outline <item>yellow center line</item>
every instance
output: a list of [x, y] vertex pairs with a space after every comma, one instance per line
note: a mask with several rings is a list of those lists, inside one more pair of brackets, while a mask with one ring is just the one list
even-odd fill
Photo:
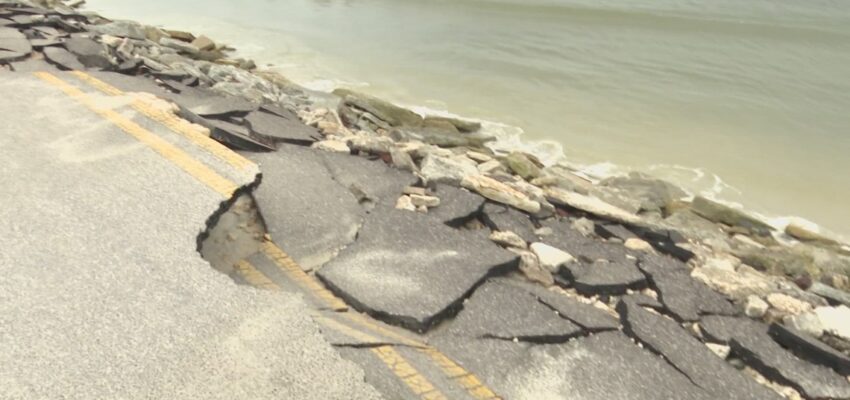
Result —
[[[422, 398], [428, 400], [432, 399], [445, 400], [446, 398], [428, 379], [421, 374], [399, 353], [390, 345], [382, 345], [370, 349], [400, 380], [406, 384], [411, 391]], [[352, 328], [329, 318], [317, 315], [315, 318], [318, 322], [327, 327], [335, 330], [347, 336], [369, 343], [381, 343], [378, 338]]]
[[[55, 86], [94, 112], [111, 122], [191, 175], [227, 198], [231, 197], [237, 186], [208, 167], [173, 145], [112, 110], [99, 107], [88, 95], [48, 72], [35, 72], [35, 76]], [[355, 313], [341, 313], [347, 318], [361, 326], [419, 349], [424, 354], [448, 377], [465, 389], [474, 398], [480, 400], [500, 399], [474, 375], [431, 346], [409, 338], [378, 325]], [[328, 290], [314, 277], [305, 273], [302, 268], [274, 243], [268, 241], [263, 244], [263, 252], [291, 279], [336, 312], [348, 310], [347, 304]], [[443, 395], [419, 373], [410, 373], [416, 370], [390, 346], [382, 346], [371, 350], [383, 361], [418, 395], [425, 399], [446, 399]], [[279, 286], [261, 272], [247, 262], [242, 262], [236, 265], [237, 272], [253, 285], [262, 288], [280, 290]], [[104, 93], [116, 95], [121, 94], [120, 90], [116, 89], [89, 76], [90, 79], [75, 74], [95, 86], [96, 80]], [[225, 147], [220, 146], [230, 153], [234, 153]], [[207, 140], [214, 142], [211, 138], [203, 137]], [[360, 331], [348, 328], [352, 332]]]
[[[149, 102], [138, 99], [134, 99], [130, 105], [136, 110], [149, 118], [162, 124], [174, 132], [180, 134], [208, 152], [238, 169], [248, 169], [254, 167], [254, 163], [218, 142], [208, 136], [208, 130], [198, 125], [190, 123], [171, 112], [154, 106]], [[69, 73], [98, 90], [108, 95], [117, 96], [126, 95], [126, 93], [82, 71], [74, 71]]]
[[236, 184], [220, 175], [205, 165], [170, 143], [125, 117], [112, 110], [98, 106], [93, 99], [80, 90], [48, 72], [34, 72], [35, 76], [56, 87], [89, 109], [115, 125], [188, 173], [226, 198], [230, 198], [238, 188]]
[[265, 241], [262, 246], [262, 250], [279, 268], [283, 272], [300, 286], [306, 289], [331, 309], [337, 311], [343, 311], [348, 310], [348, 305], [342, 300], [334, 295], [313, 277], [304, 272], [297, 263], [293, 260], [282, 250], [276, 245], [269, 241]]
[[[417, 348], [424, 354], [449, 378], [465, 389], [472, 397], [478, 400], [496, 400], [500, 398], [474, 375], [435, 348], [425, 343], [404, 336], [374, 323], [359, 314], [351, 312], [346, 312], [340, 314], [355, 323], [372, 331], [397, 340], [401, 343]], [[273, 242], [267, 240], [262, 247], [262, 251], [283, 271], [297, 283], [308, 290], [332, 309], [348, 308], [344, 301], [325, 288], [316, 278], [304, 272], [298, 264]]]
[[234, 266], [236, 272], [247, 282], [251, 285], [262, 289], [273, 290], [281, 290], [281, 287], [270, 279], [264, 274], [248, 262], [246, 261], [239, 261]]

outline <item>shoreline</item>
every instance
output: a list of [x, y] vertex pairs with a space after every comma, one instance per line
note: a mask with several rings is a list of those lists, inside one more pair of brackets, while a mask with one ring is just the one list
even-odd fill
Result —
[[[272, 68], [262, 69], [252, 60], [238, 58], [238, 50], [226, 45], [217, 44], [205, 36], [142, 25], [136, 25], [145, 28], [137, 34], [144, 36], [153, 32], [154, 39], [173, 32], [177, 39], [164, 46], [176, 54], [198, 59], [199, 51], [179, 42], [181, 38], [202, 39], [209, 48], [200, 52], [201, 60], [213, 56], [211, 65], [219, 64], [244, 71], [224, 78], [235, 82], [216, 82], [197, 69], [182, 64], [172, 68], [148, 57], [138, 64], [164, 79], [174, 79], [173, 73], [195, 79], [195, 84], [212, 84], [213, 89], [225, 94], [247, 98], [253, 102], [282, 101], [307, 124], [320, 130], [332, 148], [339, 150], [344, 142], [352, 153], [382, 155], [392, 165], [389, 148], [409, 140], [422, 144], [442, 146], [447, 134], [459, 133], [460, 141], [449, 137], [447, 147], [455, 152], [439, 153], [441, 157], [461, 157], [461, 162], [452, 161], [450, 168], [463, 168], [463, 164], [469, 162], [485, 175], [494, 172], [497, 185], [501, 180], [520, 179], [504, 188], [511, 196], [543, 204], [543, 218], [553, 214], [554, 204], [572, 207], [568, 202], [559, 204], [546, 192], [550, 189], [571, 191], [614, 207], [614, 214], [646, 216], [649, 224], [687, 231], [693, 228], [688, 221], [670, 224], [676, 210], [685, 209], [693, 214], [690, 204], [694, 199], [704, 200], [717, 215], [709, 219], [732, 237], [740, 234], [753, 235], [748, 225], [752, 222], [771, 231], [757, 240], [769, 246], [826, 248], [843, 256], [850, 255], [850, 246], [840, 237], [834, 234], [822, 235], [817, 226], [809, 223], [792, 223], [786, 226], [774, 224], [775, 220], [794, 221], [798, 217], [782, 217], [766, 220], [736, 204], [732, 205], [691, 193], [678, 186], [642, 173], [632, 172], [627, 175], [610, 175], [588, 173], [564, 160], [550, 165], [543, 163], [532, 154], [493, 146], [499, 139], [484, 129], [489, 122], [430, 114], [420, 114], [421, 108], [404, 108], [370, 95], [345, 89], [337, 89], [331, 93], [311, 90], [291, 81]], [[381, 121], [380, 112], [400, 113], [403, 117], [413, 117], [415, 121]], [[460, 154], [452, 146], [465, 146], [475, 153], [480, 150], [485, 158], [471, 159]], [[98, 34], [109, 37], [109, 46], [121, 51], [121, 38], [109, 35], [114, 30], [98, 30]], [[359, 116], [368, 116], [367, 121], [345, 121], [345, 110], [354, 111]], [[126, 33], [137, 22], [117, 20], [117, 31]], [[70, 2], [105, 23], [111, 20], [85, 8], [84, 2]], [[276, 139], [266, 138], [265, 143], [253, 143], [249, 148], [271, 149]], [[449, 125], [469, 122], [477, 125], [473, 130], [460, 130]], [[461, 179], [439, 177], [433, 181], [461, 185]], [[408, 168], [422, 175], [421, 166], [410, 160]], [[471, 133], [483, 137], [470, 142], [463, 136]], [[517, 169], [534, 171], [534, 176], [523, 176]], [[405, 148], [421, 162], [423, 155]], [[713, 244], [722, 251], [728, 251], [730, 246]], [[207, 127], [214, 131], [226, 132], [219, 126]], [[331, 109], [313, 108], [317, 102]], [[48, 0], [50, 6], [58, 5], [58, 1]], [[354, 96], [351, 102], [346, 102], [346, 95]], [[647, 200], [651, 203], [648, 210], [643, 208]], [[368, 109], [375, 105], [383, 110]]]
[[[525, 151], [536, 155], [547, 164], [547, 159], [562, 158], [570, 168], [577, 169], [601, 179], [619, 175], [626, 175], [633, 171], [641, 171], [672, 182], [686, 189], [691, 195], [699, 194], [760, 216], [782, 231], [789, 221], [795, 221], [813, 230], [818, 230], [828, 235], [837, 237], [846, 242], [850, 233], [828, 223], [842, 219], [824, 220], [823, 215], [813, 214], [804, 199], [797, 199], [801, 203], [787, 202], [798, 206], [778, 205], [755, 192], [752, 187], [742, 186], [738, 174], [717, 173], [716, 169], [690, 167], [688, 163], [667, 163], [659, 164], [624, 162], [619, 153], [605, 154], [589, 156], [583, 155], [587, 150], [586, 146], [580, 151], [569, 151], [578, 157], [566, 156], [564, 151], [551, 149], [550, 144], [556, 144], [561, 148], [570, 146], [570, 141], [542, 140], [545, 144], [540, 145], [538, 140], [530, 140], [528, 135], [521, 133], [522, 125], [501, 124], [491, 117], [491, 121], [484, 119], [474, 119], [481, 122], [490, 122], [500, 131], [507, 131], [509, 135], [519, 134], [517, 141], [511, 136], [502, 148]], [[317, 77], [305, 72], [299, 76], [312, 77], [306, 81], [298, 80], [299, 84], [310, 83], [316, 78], [328, 82], [319, 92], [327, 93], [335, 87], [351, 88], [380, 96], [385, 90], [374, 91], [370, 83], [365, 81], [360, 85], [354, 81], [348, 81], [349, 75], [322, 75]], [[463, 115], [439, 106], [429, 107], [429, 101], [411, 101], [405, 90], [401, 88], [397, 93], [390, 89], [388, 99], [397, 99], [391, 94], [399, 94], [407, 100], [398, 103], [421, 114], [452, 115], [463, 119]], [[254, 57], [262, 67], [266, 69], [262, 53], [272, 48], [261, 51], [251, 40], [247, 32], [240, 30], [231, 37], [240, 39], [238, 53]], [[283, 66], [280, 70], [274, 64], [270, 68], [275, 71], [297, 71], [281, 54], [275, 53], [275, 61]], [[229, 24], [223, 23], [211, 29], [220, 34], [227, 33]], [[552, 157], [540, 157], [540, 152], [534, 151], [541, 148]], [[302, 51], [306, 47], [295, 40], [293, 45]], [[343, 71], [338, 68], [319, 69], [323, 71]], [[317, 66], [317, 62], [309, 61], [308, 65]], [[436, 103], [440, 104], [439, 97], [432, 97]], [[738, 188], [742, 189], [748, 196], [743, 196]], [[824, 224], [816, 224], [813, 220], [820, 220]], [[199, 27], [197, 23], [185, 25]], [[243, 45], [251, 49], [244, 52]], [[807, 211], [796, 215], [794, 211]], [[380, 86], [386, 90], [386, 84]]]

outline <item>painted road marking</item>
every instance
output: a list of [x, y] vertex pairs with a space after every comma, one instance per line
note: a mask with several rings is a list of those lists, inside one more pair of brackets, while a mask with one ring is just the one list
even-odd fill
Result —
[[[178, 148], [132, 121], [112, 110], [99, 107], [90, 97], [80, 90], [48, 72], [35, 72], [35, 76], [56, 87], [102, 117], [108, 120], [182, 169], [198, 180], [229, 199], [237, 189], [236, 185]], [[341, 313], [354, 322], [378, 333], [382, 333], [415, 347], [428, 356], [447, 376], [457, 383], [476, 399], [481, 400], [500, 399], [473, 374], [467, 371], [436, 349], [418, 341], [413, 340], [375, 324], [358, 314]], [[348, 310], [347, 304], [328, 290], [315, 278], [305, 273], [298, 264], [274, 243], [265, 241], [262, 250], [287, 276], [336, 311]], [[421, 374], [409, 372], [416, 370], [389, 345], [372, 349], [415, 393], [425, 399], [446, 399]], [[263, 288], [279, 290], [279, 286], [249, 263], [245, 262], [237, 265], [237, 270], [250, 284]], [[407, 378], [403, 378], [400, 374], [404, 374]]]
[[[449, 378], [465, 389], [472, 397], [478, 400], [495, 400], [500, 399], [494, 392], [485, 385], [473, 374], [462, 367], [435, 348], [422, 342], [409, 338], [385, 328], [370, 321], [359, 314], [351, 312], [340, 313], [345, 317], [363, 327], [397, 340], [401, 343], [416, 347], [422, 352]], [[341, 308], [346, 303], [328, 290], [315, 278], [304, 272], [302, 268], [274, 243], [266, 240], [262, 247], [262, 251], [283, 271], [295, 281], [306, 288], [333, 309]]]
[[252, 265], [246, 261], [239, 261], [234, 266], [235, 271], [249, 284], [255, 287], [268, 290], [281, 290], [281, 287]]
[[[246, 158], [231, 150], [219, 142], [209, 137], [207, 129], [196, 124], [191, 123], [177, 116], [173, 113], [155, 106], [150, 102], [135, 98], [130, 104], [132, 108], [151, 119], [162, 124], [174, 132], [183, 136], [210, 153], [238, 169], [248, 169], [257, 165]], [[120, 96], [128, 94], [82, 71], [72, 71], [71, 74], [96, 89], [106, 94], [114, 96]]]
[[[448, 398], [440, 391], [424, 376], [420, 373], [399, 353], [394, 349], [392, 345], [379, 345], [370, 349], [389, 369], [417, 395], [421, 398], [429, 400], [434, 399], [444, 400]], [[314, 317], [320, 323], [345, 335], [365, 342], [374, 343], [382, 343], [379, 339], [329, 318], [318, 315]]]
[[35, 76], [63, 91], [67, 95], [118, 127], [185, 171], [199, 181], [205, 184], [226, 198], [230, 198], [238, 187], [231, 181], [223, 177], [204, 164], [200, 162], [175, 146], [153, 133], [145, 129], [136, 123], [112, 110], [98, 106], [94, 100], [82, 91], [48, 72], [34, 72]]
[[349, 308], [347, 304], [327, 289], [313, 277], [304, 272], [298, 264], [274, 243], [270, 241], [265, 241], [262, 245], [261, 249], [265, 255], [269, 257], [280, 270], [300, 286], [306, 289], [322, 301], [329, 308], [335, 311], [345, 311]]

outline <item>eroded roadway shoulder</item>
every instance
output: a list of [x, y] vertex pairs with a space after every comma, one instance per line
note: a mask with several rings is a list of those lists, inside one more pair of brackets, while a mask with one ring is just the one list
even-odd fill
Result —
[[[378, 394], [364, 382], [362, 372], [331, 349], [305, 311], [306, 306], [299, 297], [279, 292], [262, 292], [239, 286], [209, 267], [196, 252], [196, 237], [225, 196], [126, 130], [136, 126], [172, 145], [165, 153], [200, 158], [201, 149], [165, 128], [148, 122], [119, 98], [110, 98], [75, 82], [71, 75], [55, 73], [58, 78], [84, 92], [90, 104], [71, 97], [56, 84], [29, 74], [4, 74], [0, 80], [0, 108], [4, 112], [0, 130], [0, 178], [4, 205], [0, 210], [0, 236], [4, 242], [0, 262], [0, 398], [197, 398], [258, 399], [265, 398], [322, 399], [379, 398]], [[213, 173], [244, 178], [233, 182], [237, 186], [251, 182], [253, 176], [210, 167]], [[121, 126], [88, 106], [114, 111]]]

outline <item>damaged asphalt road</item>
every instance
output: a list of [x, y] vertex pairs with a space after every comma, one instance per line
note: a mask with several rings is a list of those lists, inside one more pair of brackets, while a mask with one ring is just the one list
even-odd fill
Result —
[[[344, 93], [337, 112], [316, 107], [285, 83], [273, 84], [246, 62], [194, 46], [194, 35], [175, 31], [153, 41], [138, 23], [96, 21], [82, 14], [12, 7], [0, 0], [0, 79], [6, 116], [0, 143], [4, 164], [0, 182], [9, 192], [0, 233], [9, 243], [0, 258], [5, 278], [0, 287], [0, 398], [143, 398], [512, 399], [572, 398], [577, 399], [850, 398], [847, 355], [801, 332], [740, 317], [743, 308], [691, 276], [692, 247], [676, 231], [637, 224], [639, 217], [595, 198], [529, 183], [542, 167], [530, 156], [516, 153], [508, 160], [475, 143], [480, 125], [453, 119], [426, 117], [356, 93]], [[590, 184], [573, 177], [572, 185]]]
[[[127, 108], [128, 98], [104, 96], [66, 75], [3, 74], [0, 78], [0, 92], [16, 96], [0, 96], [4, 122], [0, 128], [0, 182], [4, 189], [0, 234], [5, 242], [0, 257], [0, 365], [0, 399], [182, 398], [233, 399], [289, 398], [310, 399], [348, 398], [375, 399], [382, 397], [364, 381], [362, 370], [342, 358], [329, 346], [309, 316], [309, 308], [298, 295], [258, 291], [237, 285], [214, 269], [196, 253], [196, 238], [209, 216], [228, 198], [180, 167], [202, 161], [206, 175], [224, 177], [236, 187], [252, 184], [258, 171], [256, 166], [238, 169], [209, 155], [195, 143]], [[81, 97], [68, 97], [62, 89], [81, 91]]]

